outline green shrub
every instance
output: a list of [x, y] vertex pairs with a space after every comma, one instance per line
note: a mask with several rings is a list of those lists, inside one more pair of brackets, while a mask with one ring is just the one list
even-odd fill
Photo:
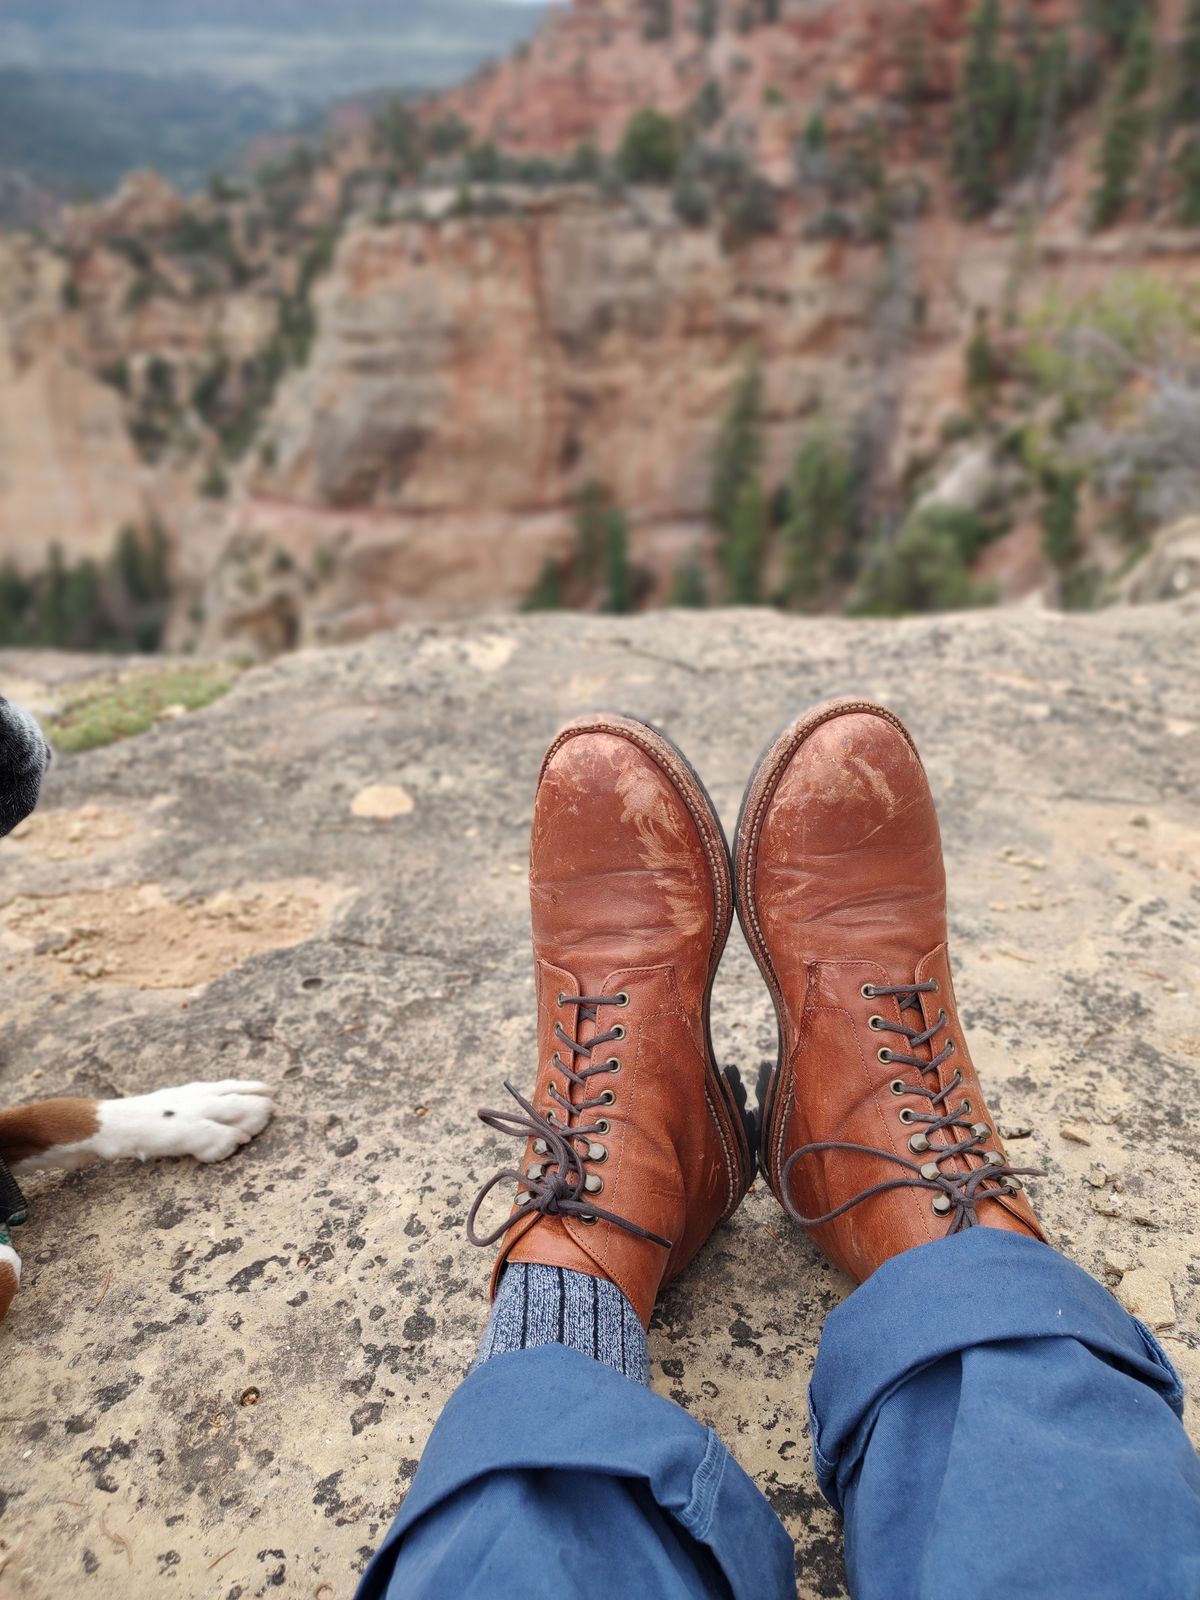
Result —
[[725, 242], [730, 249], [737, 249], [756, 237], [776, 233], [779, 223], [776, 193], [772, 185], [757, 174], [750, 174], [744, 183], [727, 192], [724, 205]]
[[675, 179], [682, 153], [680, 130], [672, 118], [652, 107], [645, 107], [633, 113], [626, 125], [617, 154], [617, 165], [622, 176], [630, 183], [669, 184]]
[[971, 515], [939, 508], [912, 515], [892, 542], [880, 549], [860, 580], [848, 609], [853, 616], [889, 616], [970, 608], [995, 603], [995, 588], [975, 582], [970, 575], [971, 548], [979, 538], [978, 519], [967, 520]]
[[680, 175], [673, 190], [672, 201], [675, 214], [687, 227], [703, 227], [710, 221], [713, 201], [710, 189], [697, 177], [686, 173]]

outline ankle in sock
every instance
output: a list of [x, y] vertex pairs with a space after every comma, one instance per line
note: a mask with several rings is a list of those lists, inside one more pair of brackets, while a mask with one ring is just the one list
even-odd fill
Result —
[[611, 1281], [562, 1268], [534, 1263], [511, 1263], [505, 1270], [474, 1362], [476, 1366], [498, 1354], [557, 1343], [594, 1358], [642, 1385], [649, 1386], [649, 1358], [646, 1334], [632, 1305]]

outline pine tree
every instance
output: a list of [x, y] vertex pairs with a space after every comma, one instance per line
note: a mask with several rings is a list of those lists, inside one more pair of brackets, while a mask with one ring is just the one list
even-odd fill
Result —
[[734, 507], [731, 529], [725, 553], [731, 603], [749, 605], [758, 604], [761, 599], [761, 570], [767, 535], [767, 512], [759, 478], [755, 475], [745, 479], [738, 492]]
[[21, 574], [11, 559], [6, 559], [0, 567], [0, 646], [14, 646], [25, 642], [33, 596], [33, 587]]
[[104, 612], [99, 572], [93, 559], [85, 558], [66, 571], [63, 595], [65, 641], [74, 649], [91, 650], [112, 642], [113, 630]]
[[1070, 65], [1070, 51], [1066, 35], [1059, 29], [1049, 39], [1036, 43], [1028, 71], [1019, 80], [1012, 145], [1011, 167], [1014, 176], [1020, 178], [1031, 172], [1043, 173], [1048, 162], [1055, 137], [1062, 120]]
[[715, 445], [710, 492], [710, 518], [714, 527], [727, 538], [732, 534], [735, 509], [740, 491], [746, 481], [757, 476], [762, 458], [761, 419], [762, 381], [757, 362], [752, 360], [746, 367], [732, 398]]
[[606, 585], [605, 611], [611, 614], [626, 614], [633, 609], [632, 577], [629, 559], [627, 518], [620, 508], [613, 506], [605, 514], [605, 546], [604, 550]]
[[577, 570], [582, 584], [589, 589], [596, 584], [601, 574], [607, 525], [606, 519], [611, 506], [611, 498], [606, 487], [594, 478], [584, 484], [577, 496], [575, 521], [578, 552]]
[[1079, 500], [1079, 478], [1076, 473], [1052, 468], [1043, 475], [1043, 499], [1041, 513], [1043, 550], [1050, 561], [1061, 570], [1072, 565], [1079, 555], [1078, 528]]
[[144, 603], [153, 598], [151, 578], [143, 545], [137, 530], [127, 523], [119, 532], [113, 559], [114, 570], [125, 595], [134, 603]]
[[68, 579], [61, 546], [56, 542], [50, 546], [48, 567], [43, 579], [38, 600], [36, 629], [39, 642], [52, 647], [66, 647], [69, 641]]
[[981, 217], [994, 208], [998, 195], [996, 168], [998, 157], [1011, 128], [1016, 80], [1012, 65], [1000, 55], [1001, 14], [998, 0], [983, 0], [971, 16], [961, 87], [953, 118], [952, 172], [969, 214]]
[[785, 598], [789, 606], [816, 610], [836, 556], [849, 538], [853, 518], [851, 477], [848, 456], [824, 419], [812, 427], [801, 442], [791, 472], [787, 496], [788, 512], [782, 535], [786, 553]]
[[1125, 51], [1138, 24], [1145, 20], [1146, 0], [1087, 0], [1086, 11], [1088, 20], [1092, 28], [1113, 52]]
[[707, 588], [703, 571], [696, 552], [692, 550], [676, 570], [672, 587], [671, 602], [674, 607], [689, 609], [701, 609], [707, 605]]
[[1143, 16], [1131, 32], [1112, 101], [1097, 165], [1097, 184], [1091, 196], [1094, 226], [1101, 228], [1116, 220], [1129, 200], [1132, 183], [1139, 167], [1148, 121], [1141, 99], [1149, 85], [1153, 70], [1154, 42], [1149, 19]]
[[974, 330], [966, 351], [966, 384], [968, 396], [976, 413], [983, 414], [989, 409], [993, 392], [1000, 378], [1000, 365], [991, 340], [986, 310], [979, 308], [976, 313]]
[[1178, 82], [1175, 110], [1176, 121], [1189, 124], [1200, 122], [1200, 0], [1188, 0], [1177, 60]]
[[544, 561], [536, 583], [524, 602], [522, 609], [527, 612], [555, 611], [564, 608], [564, 590], [562, 568], [553, 557], [547, 557]]
[[1178, 215], [1180, 223], [1186, 227], [1200, 227], [1200, 136], [1193, 138], [1182, 150], [1178, 159], [1178, 167], [1181, 184]]

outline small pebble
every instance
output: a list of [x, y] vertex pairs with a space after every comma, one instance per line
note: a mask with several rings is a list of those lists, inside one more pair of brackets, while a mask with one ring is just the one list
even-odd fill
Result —
[[1025, 1139], [1031, 1137], [1034, 1131], [1032, 1125], [1020, 1124], [1008, 1124], [1000, 1123], [997, 1130], [1004, 1141], [1013, 1141]]
[[1142, 1202], [1130, 1209], [1130, 1217], [1138, 1225], [1152, 1230], [1160, 1225], [1158, 1219], [1150, 1208]]
[[1111, 1196], [1105, 1192], [1098, 1192], [1091, 1197], [1092, 1209], [1097, 1213], [1104, 1216], [1116, 1218], [1122, 1216], [1123, 1212], [1122, 1202], [1115, 1196]]
[[1090, 1146], [1092, 1142], [1088, 1133], [1082, 1125], [1064, 1122], [1059, 1125], [1060, 1136], [1066, 1140], [1084, 1146]]
[[1097, 1164], [1090, 1167], [1085, 1177], [1085, 1181], [1094, 1188], [1103, 1189], [1108, 1183], [1109, 1175], [1105, 1168]]
[[1136, 812], [1131, 815], [1129, 819], [1130, 826], [1146, 829], [1150, 824], [1149, 817], [1143, 812]]
[[1116, 1276], [1121, 1277], [1130, 1270], [1131, 1262], [1124, 1256], [1112, 1251], [1106, 1251], [1102, 1259], [1105, 1271]]

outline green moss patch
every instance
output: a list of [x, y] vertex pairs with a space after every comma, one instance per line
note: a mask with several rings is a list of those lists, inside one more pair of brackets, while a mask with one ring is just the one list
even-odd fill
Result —
[[176, 664], [146, 669], [136, 668], [116, 676], [90, 680], [44, 727], [51, 746], [62, 752], [80, 752], [141, 734], [166, 717], [180, 715], [213, 703], [229, 690], [243, 669], [228, 662]]

